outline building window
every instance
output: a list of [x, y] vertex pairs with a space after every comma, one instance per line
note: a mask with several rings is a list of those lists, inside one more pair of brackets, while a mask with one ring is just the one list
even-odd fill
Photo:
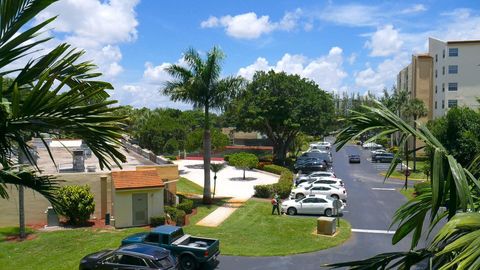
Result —
[[458, 105], [458, 101], [456, 100], [448, 100], [448, 108], [456, 107]]
[[445, 107], [445, 104], [443, 99], [442, 101], [442, 109], [446, 108]]
[[435, 70], [435, 78], [437, 78], [437, 70]]
[[437, 93], [438, 88], [436, 84], [435, 87], [435, 93]]
[[457, 74], [458, 72], [458, 65], [449, 65], [448, 68], [448, 73], [451, 74]]
[[445, 83], [442, 83], [442, 92], [445, 92]]
[[438, 54], [435, 54], [435, 62], [438, 62]]
[[443, 66], [442, 69], [442, 75], [445, 75], [445, 66]]
[[437, 109], [437, 101], [435, 101], [435, 103], [434, 108]]
[[457, 91], [458, 89], [458, 83], [448, 83], [448, 91]]
[[443, 49], [443, 58], [445, 58], [445, 49]]
[[449, 48], [449, 57], [457, 57], [458, 55], [458, 48]]

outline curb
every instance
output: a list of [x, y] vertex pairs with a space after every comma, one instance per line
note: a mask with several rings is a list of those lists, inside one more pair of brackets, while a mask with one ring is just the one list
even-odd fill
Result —
[[[417, 181], [427, 181], [427, 180], [425, 177], [424, 179], [418, 178], [410, 178], [409, 176], [408, 180]], [[391, 176], [387, 178], [391, 179], [400, 180], [405, 180], [405, 177], [401, 178], [397, 176]], [[381, 176], [385, 177], [386, 174], [384, 173], [379, 173], [380, 176], [381, 174]]]

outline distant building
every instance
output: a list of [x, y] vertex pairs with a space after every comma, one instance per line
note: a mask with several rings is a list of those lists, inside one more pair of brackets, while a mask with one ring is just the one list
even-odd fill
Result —
[[222, 133], [228, 136], [230, 140], [230, 144], [233, 145], [256, 146], [270, 146], [272, 145], [269, 139], [264, 135], [258, 132], [248, 132], [236, 131], [234, 127], [231, 127], [227, 128], [222, 128]]
[[457, 106], [465, 106], [474, 109], [478, 109], [480, 105], [477, 100], [480, 95], [480, 40], [450, 41], [443, 41], [433, 38], [429, 38], [429, 45], [428, 54], [412, 55], [412, 62], [397, 75], [397, 89], [405, 89], [411, 92], [412, 96], [423, 100], [429, 111], [427, 119], [434, 119], [443, 116], [449, 108]]

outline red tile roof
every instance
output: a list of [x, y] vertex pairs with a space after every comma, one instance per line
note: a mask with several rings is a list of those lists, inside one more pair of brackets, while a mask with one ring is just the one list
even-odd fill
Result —
[[112, 171], [112, 180], [114, 184], [115, 189], [134, 189], [143, 188], [164, 187], [164, 184], [157, 172], [155, 168], [150, 170], [134, 171]]

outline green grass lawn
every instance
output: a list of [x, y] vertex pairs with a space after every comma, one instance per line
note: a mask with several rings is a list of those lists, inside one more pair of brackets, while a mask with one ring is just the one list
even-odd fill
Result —
[[284, 255], [310, 252], [329, 248], [340, 244], [347, 240], [350, 236], [350, 224], [342, 218], [339, 233], [336, 237], [321, 236], [313, 234], [316, 229], [316, 217], [285, 216], [271, 215], [271, 205], [269, 201], [262, 201], [251, 199], [243, 206], [232, 214], [226, 221], [216, 228], [205, 227], [193, 225], [185, 227], [185, 231], [189, 234], [220, 239], [222, 254], [229, 255], [254, 256], [269, 256]]
[[[409, 167], [412, 168], [411, 173], [408, 179], [414, 181], [418, 180], [423, 181], [427, 179], [427, 176], [423, 173], [423, 169], [425, 162], [426, 161], [417, 161], [417, 171], [413, 171], [413, 161], [412, 161], [410, 162], [409, 163]], [[396, 170], [391, 174], [390, 178], [405, 180], [405, 177], [404, 173]], [[382, 172], [381, 175], [385, 176], [386, 172]]]
[[183, 193], [198, 194], [203, 194], [203, 187], [191, 181], [186, 178], [182, 177], [181, 176], [179, 180], [177, 183], [177, 192]]
[[411, 187], [406, 190], [403, 188], [398, 191], [402, 194], [409, 200], [413, 199], [415, 197], [414, 194], [415, 191], [413, 187]]

